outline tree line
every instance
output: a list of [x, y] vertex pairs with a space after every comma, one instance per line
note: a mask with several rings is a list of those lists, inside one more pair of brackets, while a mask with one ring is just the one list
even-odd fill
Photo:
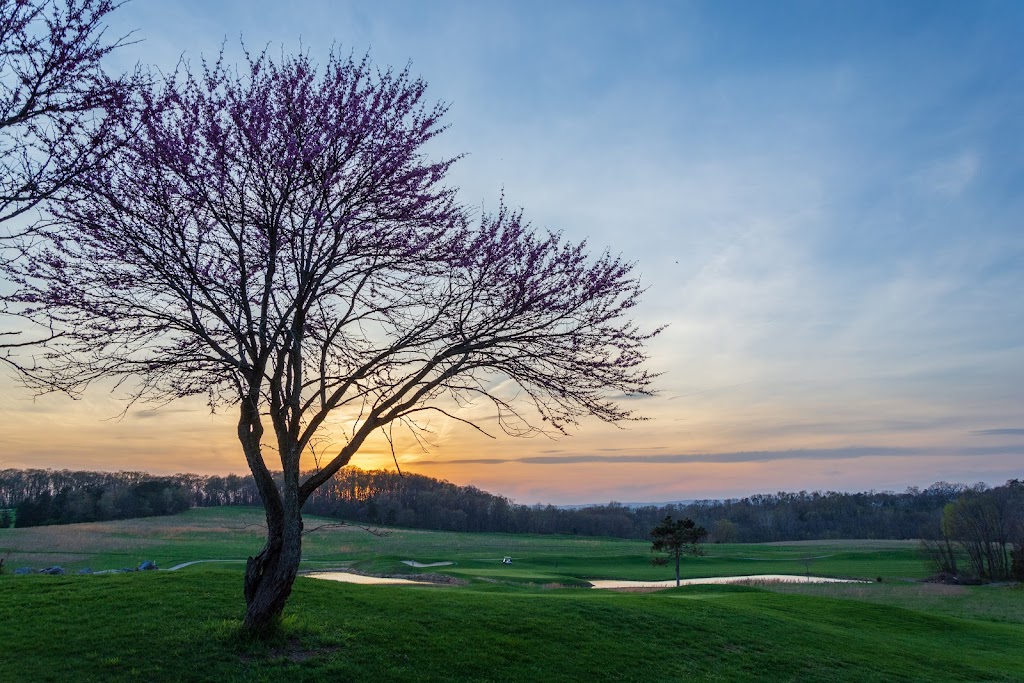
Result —
[[[911, 487], [902, 492], [808, 492], [759, 494], [737, 499], [696, 501], [683, 504], [629, 506], [617, 503], [579, 507], [518, 504], [505, 497], [421, 475], [345, 467], [309, 497], [303, 512], [366, 524], [453, 531], [559, 534], [647, 539], [651, 529], [667, 516], [687, 517], [708, 530], [710, 542], [761, 542], [853, 538], [899, 539], [938, 538], [943, 532], [953, 545], [971, 529], [982, 529], [1008, 553], [1021, 515], [1020, 483], [1014, 480], [1001, 487], [971, 486], [941, 482], [922, 489]], [[174, 512], [189, 507], [262, 504], [253, 476], [178, 474], [160, 477], [141, 472], [99, 472], [7, 469], [0, 472], [0, 509], [17, 509], [17, 524], [65, 523]], [[984, 576], [1010, 566], [986, 548], [971, 551], [985, 560]], [[994, 521], [987, 501], [1000, 500], [1005, 513]], [[35, 508], [50, 512], [33, 514]]]
[[739, 499], [698, 501], [682, 504], [632, 506], [615, 503], [576, 507], [518, 504], [470, 486], [461, 486], [418, 475], [344, 468], [307, 503], [307, 512], [365, 523], [456, 531], [561, 534], [647, 539], [651, 530], [667, 516], [690, 518], [709, 531], [711, 542], [759, 542], [851, 538], [917, 539], [939, 522], [945, 505], [956, 500], [966, 486], [939, 482], [925, 489], [909, 488], [903, 492], [811, 492], [759, 494]]
[[32, 469], [28, 470], [7, 469], [0, 472], [0, 528], [7, 526], [23, 527], [100, 521], [175, 514], [193, 507], [225, 505], [260, 505], [259, 496], [251, 477], [180, 474], [169, 476], [157, 476], [137, 471], [106, 472]]
[[63, 488], [54, 495], [46, 491], [36, 498], [23, 500], [15, 507], [14, 526], [22, 527], [100, 521], [175, 514], [189, 509], [189, 497], [182, 487], [172, 482], [157, 479], [126, 486], [104, 488], [94, 487], [72, 491], [68, 488]]

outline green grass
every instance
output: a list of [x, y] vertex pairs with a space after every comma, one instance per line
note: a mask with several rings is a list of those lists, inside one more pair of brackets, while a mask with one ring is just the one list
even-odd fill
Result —
[[357, 586], [299, 578], [281, 631], [268, 643], [251, 642], [240, 634], [240, 572], [221, 569], [192, 573], [0, 578], [0, 623], [5, 624], [0, 667], [4, 681], [321, 681], [648, 681], [652, 680], [813, 681], [1020, 680], [1024, 665], [1024, 627], [927, 614], [895, 607], [802, 595], [788, 595], [741, 587], [702, 586], [633, 595], [578, 589], [505, 591], [447, 588]]
[[[803, 557], [814, 557], [811, 572], [835, 576], [886, 577], [883, 583], [851, 585], [697, 586], [647, 593], [621, 593], [549, 586], [582, 584], [587, 578], [668, 579], [672, 569], [651, 567], [647, 543], [617, 539], [450, 533], [394, 529], [381, 536], [352, 527], [323, 529], [305, 537], [304, 568], [348, 567], [378, 573], [444, 572], [470, 581], [464, 586], [356, 586], [299, 577], [280, 631], [266, 643], [249, 640], [239, 630], [243, 611], [241, 564], [199, 564], [180, 571], [89, 576], [0, 576], [0, 680], [7, 681], [433, 681], [639, 681], [664, 680], [761, 681], [1024, 681], [1024, 589], [1005, 586], [947, 587], [909, 582], [929, 572], [913, 542], [859, 541], [749, 545], [710, 545], [707, 556], [684, 561], [686, 576], [805, 572]], [[70, 570], [118, 568], [154, 558], [162, 567], [198, 559], [244, 559], [262, 544], [261, 513], [253, 509], [223, 508], [191, 511], [183, 515], [97, 524], [0, 530], [0, 557], [9, 554], [8, 567], [62, 564]], [[456, 561], [452, 566], [415, 570], [400, 561]], [[307, 529], [331, 522], [308, 518]], [[515, 559], [510, 567], [499, 562], [507, 554]]]
[[[304, 568], [347, 567], [374, 573], [444, 573], [470, 580], [478, 579], [528, 583], [572, 583], [594, 578], [653, 580], [673, 578], [672, 568], [651, 566], [650, 544], [645, 541], [587, 537], [499, 534], [477, 534], [391, 529], [379, 537], [355, 527], [330, 528], [308, 534], [304, 540]], [[244, 559], [258, 551], [262, 543], [262, 512], [252, 508], [195, 509], [181, 515], [102, 523], [0, 530], [0, 555], [10, 550], [9, 567], [59, 564], [72, 571], [90, 566], [94, 570], [136, 566], [143, 560], [154, 560], [162, 567], [199, 559]], [[818, 575], [867, 578], [921, 578], [930, 572], [913, 541], [829, 541], [814, 543], [743, 545], [739, 544], [707, 545], [705, 557], [684, 559], [683, 574], [688, 577], [777, 573], [804, 574], [803, 557], [815, 557], [810, 571]], [[446, 567], [417, 570], [401, 563], [402, 559], [422, 562], [451, 561], [457, 564]], [[307, 530], [330, 523], [334, 520], [306, 518]], [[513, 556], [513, 565], [501, 565], [503, 556]], [[195, 565], [186, 571], [203, 571], [211, 565]]]
[[779, 584], [766, 587], [774, 592], [861, 601], [901, 607], [912, 610], [963, 618], [1024, 625], [1024, 586], [987, 585], [971, 586], [950, 585], [904, 582], [865, 584]]

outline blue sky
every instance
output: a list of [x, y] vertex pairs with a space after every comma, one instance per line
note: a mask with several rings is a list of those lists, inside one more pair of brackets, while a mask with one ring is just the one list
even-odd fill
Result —
[[[237, 55], [239, 35], [252, 47], [326, 55], [332, 45], [424, 76], [434, 98], [450, 103], [449, 130], [435, 144], [436, 155], [467, 154], [450, 175], [468, 205], [494, 207], [501, 192], [537, 224], [634, 260], [649, 289], [639, 317], [649, 326], [670, 325], [652, 346], [652, 367], [663, 372], [662, 395], [639, 405], [653, 420], [621, 430], [588, 423], [571, 439], [488, 442], [453, 428], [427, 454], [411, 447], [402, 457], [409, 468], [510, 495], [524, 502], [676, 499], [738, 495], [766, 490], [899, 488], [941, 480], [996, 483], [1024, 475], [1024, 74], [1024, 5], [1016, 2], [289, 2], [205, 2], [136, 0], [115, 13], [111, 33], [134, 31], [140, 42], [119, 51], [111, 65], [152, 64], [169, 71], [179, 59], [213, 55], [225, 39], [228, 55]], [[186, 404], [157, 416], [131, 416], [114, 425], [99, 420], [116, 412], [101, 391], [76, 404], [55, 399], [33, 404], [11, 391], [3, 407], [29, 415], [59, 415], [70, 431], [33, 457], [24, 437], [0, 431], [10, 465], [134, 468], [141, 445], [178, 434], [191, 455], [159, 450], [141, 463], [151, 470], [243, 470], [229, 423]], [[362, 466], [385, 465], [382, 454], [368, 453]]]

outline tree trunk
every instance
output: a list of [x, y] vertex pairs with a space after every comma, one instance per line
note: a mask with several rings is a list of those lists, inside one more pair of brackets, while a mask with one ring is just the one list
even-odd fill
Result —
[[954, 576], [958, 576], [958, 569], [956, 561], [956, 551], [952, 544], [952, 542], [950, 538], [944, 534], [944, 541], [946, 549], [946, 554], [949, 559], [949, 570]]
[[295, 580], [301, 557], [302, 521], [297, 509], [291, 514], [286, 510], [293, 506], [285, 505], [286, 513], [279, 519], [271, 520], [272, 515], [268, 512], [268, 534], [266, 543], [257, 556], [248, 558], [244, 582], [244, 591], [247, 608], [244, 624], [246, 630], [255, 634], [264, 634], [278, 622]]
[[244, 580], [244, 592], [247, 608], [243, 627], [252, 634], [263, 635], [278, 622], [291, 591], [301, 559], [301, 547], [303, 527], [298, 493], [297, 464], [294, 472], [285, 472], [280, 491], [262, 457], [260, 439], [264, 431], [256, 405], [258, 397], [254, 396], [241, 404], [238, 434], [263, 502], [267, 524], [267, 541], [257, 556], [248, 558]]
[[676, 585], [679, 588], [681, 584], [680, 573], [680, 566], [681, 554], [678, 550], [675, 554], [675, 563]]

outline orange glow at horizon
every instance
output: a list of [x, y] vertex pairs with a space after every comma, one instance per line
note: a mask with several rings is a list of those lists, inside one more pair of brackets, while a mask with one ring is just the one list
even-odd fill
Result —
[[[407, 433], [395, 430], [396, 455], [401, 469], [487, 490], [522, 503], [566, 503], [637, 502], [732, 497], [784, 490], [861, 490], [926, 486], [940, 479], [1000, 483], [1020, 468], [1012, 452], [982, 460], [955, 457], [944, 444], [955, 443], [961, 428], [934, 429], [923, 436], [912, 431], [877, 435], [854, 420], [843, 429], [787, 418], [783, 410], [762, 407], [739, 414], [714, 404], [691, 406], [685, 417], [679, 417], [674, 403], [652, 398], [644, 411], [658, 413], [649, 421], [628, 424], [623, 428], [585, 421], [573, 436], [551, 439], [541, 436], [523, 439], [500, 435], [492, 440], [465, 426], [436, 424], [426, 451]], [[11, 419], [0, 433], [0, 467], [117, 470], [141, 470], [157, 473], [193, 472], [200, 474], [247, 473], [247, 467], [235, 437], [234, 414], [229, 410], [213, 415], [198, 401], [180, 401], [158, 410], [135, 409], [117, 420], [118, 402], [104, 395], [76, 403], [55, 395], [33, 401], [5, 391], [0, 407]], [[395, 465], [386, 438], [374, 436], [349, 464], [365, 469], [393, 469]], [[886, 456], [843, 455], [843, 448], [883, 445], [897, 450]], [[924, 459], [920, 454], [901, 455], [900, 449], [922, 448], [932, 444], [937, 454]], [[302, 465], [312, 468], [315, 462], [307, 455]], [[815, 449], [827, 451], [828, 457], [814, 457]], [[716, 458], [733, 458], [739, 461], [708, 462]], [[273, 464], [272, 448], [265, 456]]]

